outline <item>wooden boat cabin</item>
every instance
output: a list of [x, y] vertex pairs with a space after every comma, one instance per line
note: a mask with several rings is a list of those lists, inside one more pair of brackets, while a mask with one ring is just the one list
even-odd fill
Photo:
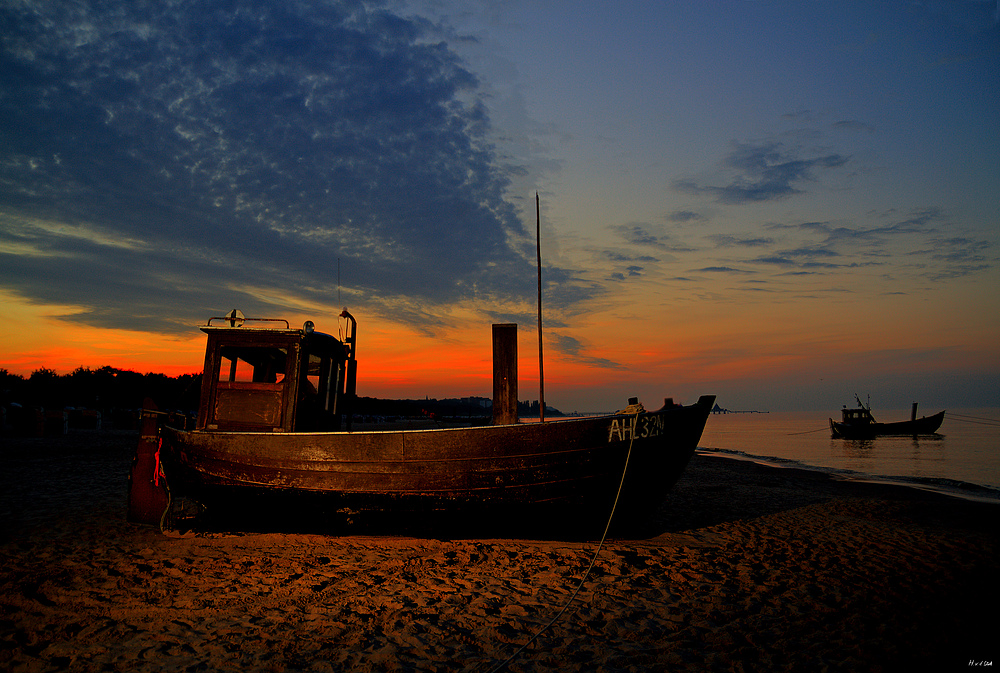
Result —
[[[342, 416], [350, 430], [350, 412], [356, 389], [356, 363], [354, 350], [357, 321], [345, 310], [340, 316], [348, 319], [349, 335], [342, 341], [330, 335], [315, 331], [312, 321], [307, 321], [302, 328], [293, 329], [286, 320], [248, 319], [235, 310], [223, 318], [211, 318], [202, 330], [208, 335], [197, 429], [213, 431], [280, 432], [332, 431], [341, 429]], [[249, 326], [250, 320], [266, 324], [261, 326]]]

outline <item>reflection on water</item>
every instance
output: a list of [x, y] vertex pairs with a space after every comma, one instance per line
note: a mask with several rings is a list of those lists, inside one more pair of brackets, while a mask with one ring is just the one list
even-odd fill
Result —
[[867, 474], [906, 476], [926, 479], [946, 478], [943, 463], [946, 459], [947, 447], [944, 436], [940, 434], [922, 436], [887, 436], [865, 439], [850, 440], [830, 439], [830, 456], [839, 457], [843, 462], [844, 468]]
[[842, 441], [834, 440], [830, 441], [831, 454], [835, 454], [838, 450], [838, 448], [842, 448], [845, 457], [855, 459], [868, 457], [874, 448], [874, 439], [861, 439], [859, 440], [846, 440]]

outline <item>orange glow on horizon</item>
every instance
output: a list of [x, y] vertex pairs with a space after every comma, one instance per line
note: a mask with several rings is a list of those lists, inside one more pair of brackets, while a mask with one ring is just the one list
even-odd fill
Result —
[[34, 371], [44, 368], [65, 375], [81, 367], [95, 369], [106, 366], [143, 373], [161, 373], [171, 376], [201, 372], [204, 358], [204, 342], [195, 332], [189, 337], [174, 337], [121, 329], [97, 328], [60, 319], [61, 315], [71, 315], [76, 311], [71, 307], [36, 306], [0, 291], [6, 309], [8, 330], [3, 337], [3, 354], [0, 366], [12, 373], [27, 377]]
[[[577, 319], [576, 324], [545, 331], [545, 400], [562, 411], [605, 411], [623, 407], [628, 396], [638, 395], [646, 405], [658, 405], [664, 395], [688, 403], [700, 394], [723, 393], [727, 387], [766, 386], [772, 381], [816, 381], [829, 376], [911, 373], [917, 367], [926, 372], [997, 366], [996, 351], [988, 339], [973, 340], [953, 323], [941, 326], [934, 346], [907, 331], [912, 323], [902, 319], [873, 344], [871, 325], [843, 326], [829, 315], [778, 306], [765, 318], [755, 306], [699, 306], [676, 314], [667, 306], [642, 317], [614, 315], [612, 309]], [[355, 310], [358, 321], [358, 395], [372, 397], [413, 399], [492, 396], [492, 341], [490, 324], [473, 310], [455, 309], [445, 329], [434, 335]], [[194, 324], [185, 336], [174, 337], [128, 330], [95, 328], [60, 318], [78, 311], [73, 307], [36, 306], [0, 292], [8, 318], [0, 367], [24, 377], [43, 367], [65, 375], [80, 367], [95, 369], [106, 366], [143, 373], [161, 373], [171, 376], [201, 372], [206, 337]], [[538, 349], [534, 324], [519, 326], [518, 398], [522, 400], [538, 400]], [[316, 328], [339, 337], [336, 319], [325, 320]], [[569, 338], [575, 350], [559, 350], [560, 338]]]
[[27, 377], [38, 369], [50, 369], [59, 374], [67, 374], [79, 368], [96, 369], [107, 366], [117, 369], [142, 373], [159, 373], [173, 377], [201, 372], [204, 358], [204, 343], [191, 344], [147, 334], [142, 336], [142, 348], [128, 348], [127, 343], [133, 339], [123, 339], [120, 344], [109, 343], [99, 348], [89, 348], [85, 345], [57, 345], [28, 352], [17, 352], [6, 355], [0, 365], [12, 373]]

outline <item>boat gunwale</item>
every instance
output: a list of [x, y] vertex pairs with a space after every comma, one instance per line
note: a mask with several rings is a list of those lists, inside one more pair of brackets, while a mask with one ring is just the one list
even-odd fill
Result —
[[[636, 413], [548, 419], [544, 421], [521, 422], [510, 424], [458, 425], [454, 427], [414, 428], [401, 428], [378, 430], [373, 429], [324, 431], [298, 431], [224, 430], [193, 429], [187, 430], [173, 426], [168, 423], [164, 426], [177, 432], [195, 435], [223, 436], [227, 435], [250, 436], [348, 436], [407, 433], [408, 434], [465, 431], [477, 430], [482, 431], [505, 428], [532, 428], [555, 424], [606, 420], [646, 415], [654, 415], [675, 411], [670, 409], [663, 409]], [[697, 405], [676, 408], [676, 410], [689, 409]]]

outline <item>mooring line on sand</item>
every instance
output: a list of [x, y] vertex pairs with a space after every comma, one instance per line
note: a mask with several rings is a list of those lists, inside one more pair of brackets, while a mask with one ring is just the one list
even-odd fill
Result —
[[[604, 545], [619, 501], [628, 467], [635, 435], [633, 431], [631, 436], [622, 475], [613, 505], [601, 539], [588, 567], [576, 589], [559, 612], [516, 651], [505, 660], [495, 667], [490, 669], [489, 673], [497, 673], [503, 670], [517, 657], [560, 619], [581, 591], [589, 576]], [[636, 419], [639, 412], [635, 412]]]

